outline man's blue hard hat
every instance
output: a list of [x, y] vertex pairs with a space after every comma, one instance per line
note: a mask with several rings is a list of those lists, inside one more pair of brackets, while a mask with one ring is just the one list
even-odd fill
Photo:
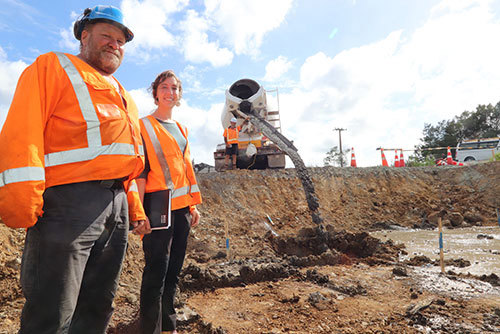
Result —
[[107, 22], [115, 25], [119, 27], [123, 32], [125, 36], [127, 42], [131, 41], [134, 36], [130, 29], [125, 26], [123, 22], [123, 15], [121, 11], [117, 8], [113, 6], [107, 5], [97, 5], [91, 9], [89, 8], [85, 9], [82, 18], [76, 21], [74, 25], [74, 34], [76, 39], [79, 40], [81, 39], [81, 34], [86, 24], [93, 21], [98, 21]]

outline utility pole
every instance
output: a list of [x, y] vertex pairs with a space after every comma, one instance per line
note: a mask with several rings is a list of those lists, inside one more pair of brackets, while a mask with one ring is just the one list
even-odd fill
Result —
[[348, 129], [340, 128], [335, 128], [334, 130], [339, 132], [339, 142], [340, 160], [340, 164], [342, 168], [343, 166], [343, 155], [342, 146], [341, 133], [342, 131], [346, 131]]

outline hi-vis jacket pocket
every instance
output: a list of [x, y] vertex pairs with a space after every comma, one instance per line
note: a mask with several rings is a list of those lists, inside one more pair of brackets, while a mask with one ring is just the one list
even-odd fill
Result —
[[122, 118], [120, 109], [117, 105], [113, 104], [96, 104], [97, 109], [100, 115], [101, 116], [106, 119], [118, 119]]

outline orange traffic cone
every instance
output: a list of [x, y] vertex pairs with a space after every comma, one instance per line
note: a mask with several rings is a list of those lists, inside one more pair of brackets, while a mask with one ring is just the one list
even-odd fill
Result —
[[394, 167], [400, 167], [399, 160], [398, 152], [396, 148], [395, 152], [394, 165]]
[[460, 166], [464, 166], [464, 164], [460, 162], [453, 160], [452, 161], [452, 165]]
[[405, 163], [403, 155], [403, 150], [400, 150], [400, 155], [399, 166], [401, 167], [405, 167]]
[[388, 164], [383, 150], [381, 147], [381, 154], [382, 162], [382, 166], [388, 167]]
[[351, 162], [350, 166], [353, 167], [357, 167], [355, 155], [354, 150], [354, 148], [352, 148], [351, 151], [352, 152], [351, 155]]
[[446, 162], [448, 165], [452, 165], [453, 163], [453, 159], [451, 153], [450, 147], [448, 145], [447, 151], [447, 155]]
[[437, 166], [445, 166], [446, 164], [445, 160], [443, 159], [439, 159], [436, 163]]

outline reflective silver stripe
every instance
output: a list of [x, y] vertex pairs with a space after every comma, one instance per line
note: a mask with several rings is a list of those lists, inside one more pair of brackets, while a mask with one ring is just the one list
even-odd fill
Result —
[[66, 55], [60, 52], [55, 52], [63, 69], [64, 69], [73, 87], [84, 119], [87, 125], [87, 139], [89, 147], [97, 147], [102, 145], [100, 131], [100, 122], [98, 118], [97, 113], [91, 99], [90, 94], [86, 85], [77, 69]]
[[[174, 189], [173, 193], [172, 198], [176, 198], [181, 196], [186, 195], [190, 193], [198, 193], [200, 192], [199, 188], [197, 184], [190, 186], [186, 186], [176, 189]], [[191, 187], [191, 192], [189, 192], [189, 190]]]
[[195, 185], [191, 185], [191, 192], [189, 193], [195, 193], [200, 192], [200, 190], [197, 184], [193, 184]]
[[144, 155], [144, 149], [143, 145], [138, 145], [138, 150], [140, 155]]
[[0, 174], [0, 187], [4, 186], [11, 183], [21, 182], [28, 181], [45, 181], [45, 172], [43, 167], [22, 167], [16, 168], [6, 170]]
[[45, 155], [45, 166], [48, 167], [71, 163], [91, 160], [101, 155], [122, 155], [135, 156], [134, 146], [132, 144], [116, 143], [112, 143], [111, 145], [107, 145], [96, 147], [90, 147], [58, 152], [50, 153]]
[[172, 181], [167, 161], [153, 127], [149, 118], [145, 116], [142, 120], [144, 125], [152, 144], [161, 168], [163, 172], [165, 181], [167, 188], [171, 190], [174, 189], [174, 185]]
[[136, 183], [134, 182], [132, 183], [131, 183], [129, 187], [128, 192], [138, 192], [138, 187]]

